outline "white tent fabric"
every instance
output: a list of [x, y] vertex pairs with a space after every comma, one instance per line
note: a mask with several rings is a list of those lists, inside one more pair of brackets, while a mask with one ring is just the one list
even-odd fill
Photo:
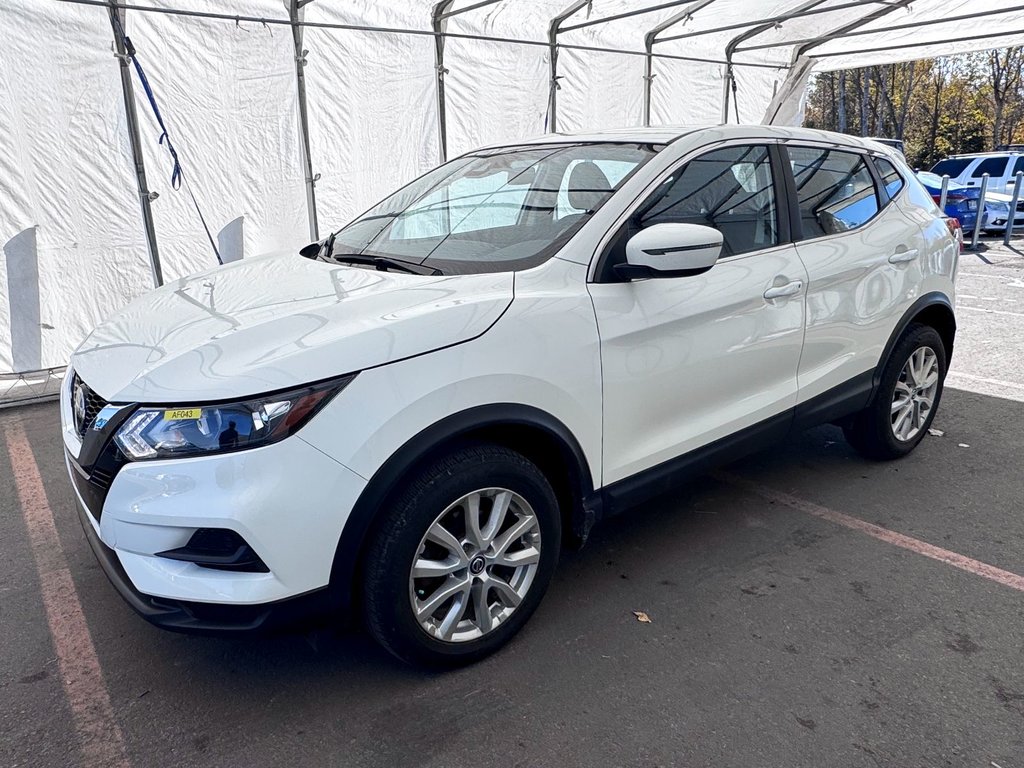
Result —
[[[166, 281], [215, 265], [216, 257], [188, 192], [194, 193], [224, 261], [300, 246], [310, 239], [311, 220], [302, 136], [307, 133], [320, 233], [335, 229], [391, 190], [440, 162], [442, 151], [431, 0], [315, 0], [301, 5], [301, 50], [296, 50], [289, 19], [293, 0], [129, 0], [124, 23], [148, 76], [183, 168], [187, 186], [172, 189], [168, 150], [157, 142], [161, 133], [136, 74], [131, 72], [145, 168], [160, 262]], [[444, 120], [449, 158], [480, 145], [521, 139], [550, 130], [550, 21], [564, 15], [557, 38], [557, 128], [560, 132], [642, 124], [646, 83], [650, 83], [650, 123], [800, 122], [806, 81], [813, 72], [1024, 43], [1024, 6], [997, 0], [506, 0], [454, 0], [444, 5]], [[0, 375], [61, 366], [91, 325], [152, 286], [149, 251], [112, 28], [106, 0], [5, 0], [0, 6]], [[645, 80], [645, 35], [663, 26], [652, 44], [651, 80]], [[297, 69], [305, 74], [307, 123], [302, 125]]]

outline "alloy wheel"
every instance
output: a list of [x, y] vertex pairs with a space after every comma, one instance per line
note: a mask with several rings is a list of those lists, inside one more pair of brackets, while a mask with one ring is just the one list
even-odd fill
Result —
[[409, 597], [416, 620], [424, 631], [436, 639], [454, 643], [471, 641], [491, 632], [511, 616], [526, 596], [537, 572], [541, 550], [540, 528], [536, 514], [524, 498], [508, 489], [486, 488], [465, 495], [446, 508], [427, 529], [416, 551], [409, 574]]
[[909, 356], [896, 382], [891, 405], [891, 425], [894, 437], [901, 442], [907, 442], [916, 437], [927, 422], [932, 412], [939, 384], [939, 361], [935, 352], [930, 346], [920, 346]]

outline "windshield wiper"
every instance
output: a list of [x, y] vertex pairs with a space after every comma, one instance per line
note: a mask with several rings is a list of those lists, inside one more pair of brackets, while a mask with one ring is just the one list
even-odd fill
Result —
[[361, 254], [341, 254], [329, 254], [329, 259], [342, 263], [361, 264], [373, 266], [382, 271], [396, 270], [413, 274], [438, 275], [444, 274], [440, 269], [423, 265], [380, 256]]

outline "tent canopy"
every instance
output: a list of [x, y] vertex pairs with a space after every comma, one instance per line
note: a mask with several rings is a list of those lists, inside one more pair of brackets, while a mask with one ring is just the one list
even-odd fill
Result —
[[[442, 161], [478, 146], [557, 130], [564, 132], [648, 123], [799, 122], [806, 81], [814, 71], [862, 66], [1024, 43], [1024, 5], [990, 0], [444, 0], [434, 3], [417, 0], [129, 0], [113, 8], [108, 0], [4, 0], [0, 13], [0, 376], [61, 366], [92, 325], [153, 285], [155, 265], [167, 281], [211, 266], [226, 261], [299, 246], [340, 225], [401, 184]], [[167, 147], [149, 101], [128, 57], [117, 58], [115, 14], [134, 45], [180, 161], [185, 183], [175, 190]]]

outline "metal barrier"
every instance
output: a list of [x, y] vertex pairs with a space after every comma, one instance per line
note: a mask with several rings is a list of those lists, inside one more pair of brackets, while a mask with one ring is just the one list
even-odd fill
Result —
[[941, 183], [939, 201], [938, 205], [941, 211], [945, 214], [945, 208], [947, 199], [948, 187], [950, 179], [949, 175], [943, 175], [941, 178]]
[[17, 405], [24, 405], [51, 400], [58, 397], [61, 383], [66, 366], [60, 366], [41, 370], [8, 374], [0, 374], [0, 409]]
[[1003, 240], [1004, 245], [1009, 246], [1015, 219], [1016, 210], [1020, 194], [1021, 182], [1024, 177], [1024, 172], [1019, 171], [1015, 174], [1014, 181], [1014, 188], [1010, 205], [1009, 213]]
[[976, 220], [970, 248], [977, 251], [979, 238], [985, 216], [985, 201], [989, 180], [989, 174], [985, 173], [982, 178], [978, 203], [978, 208]]

